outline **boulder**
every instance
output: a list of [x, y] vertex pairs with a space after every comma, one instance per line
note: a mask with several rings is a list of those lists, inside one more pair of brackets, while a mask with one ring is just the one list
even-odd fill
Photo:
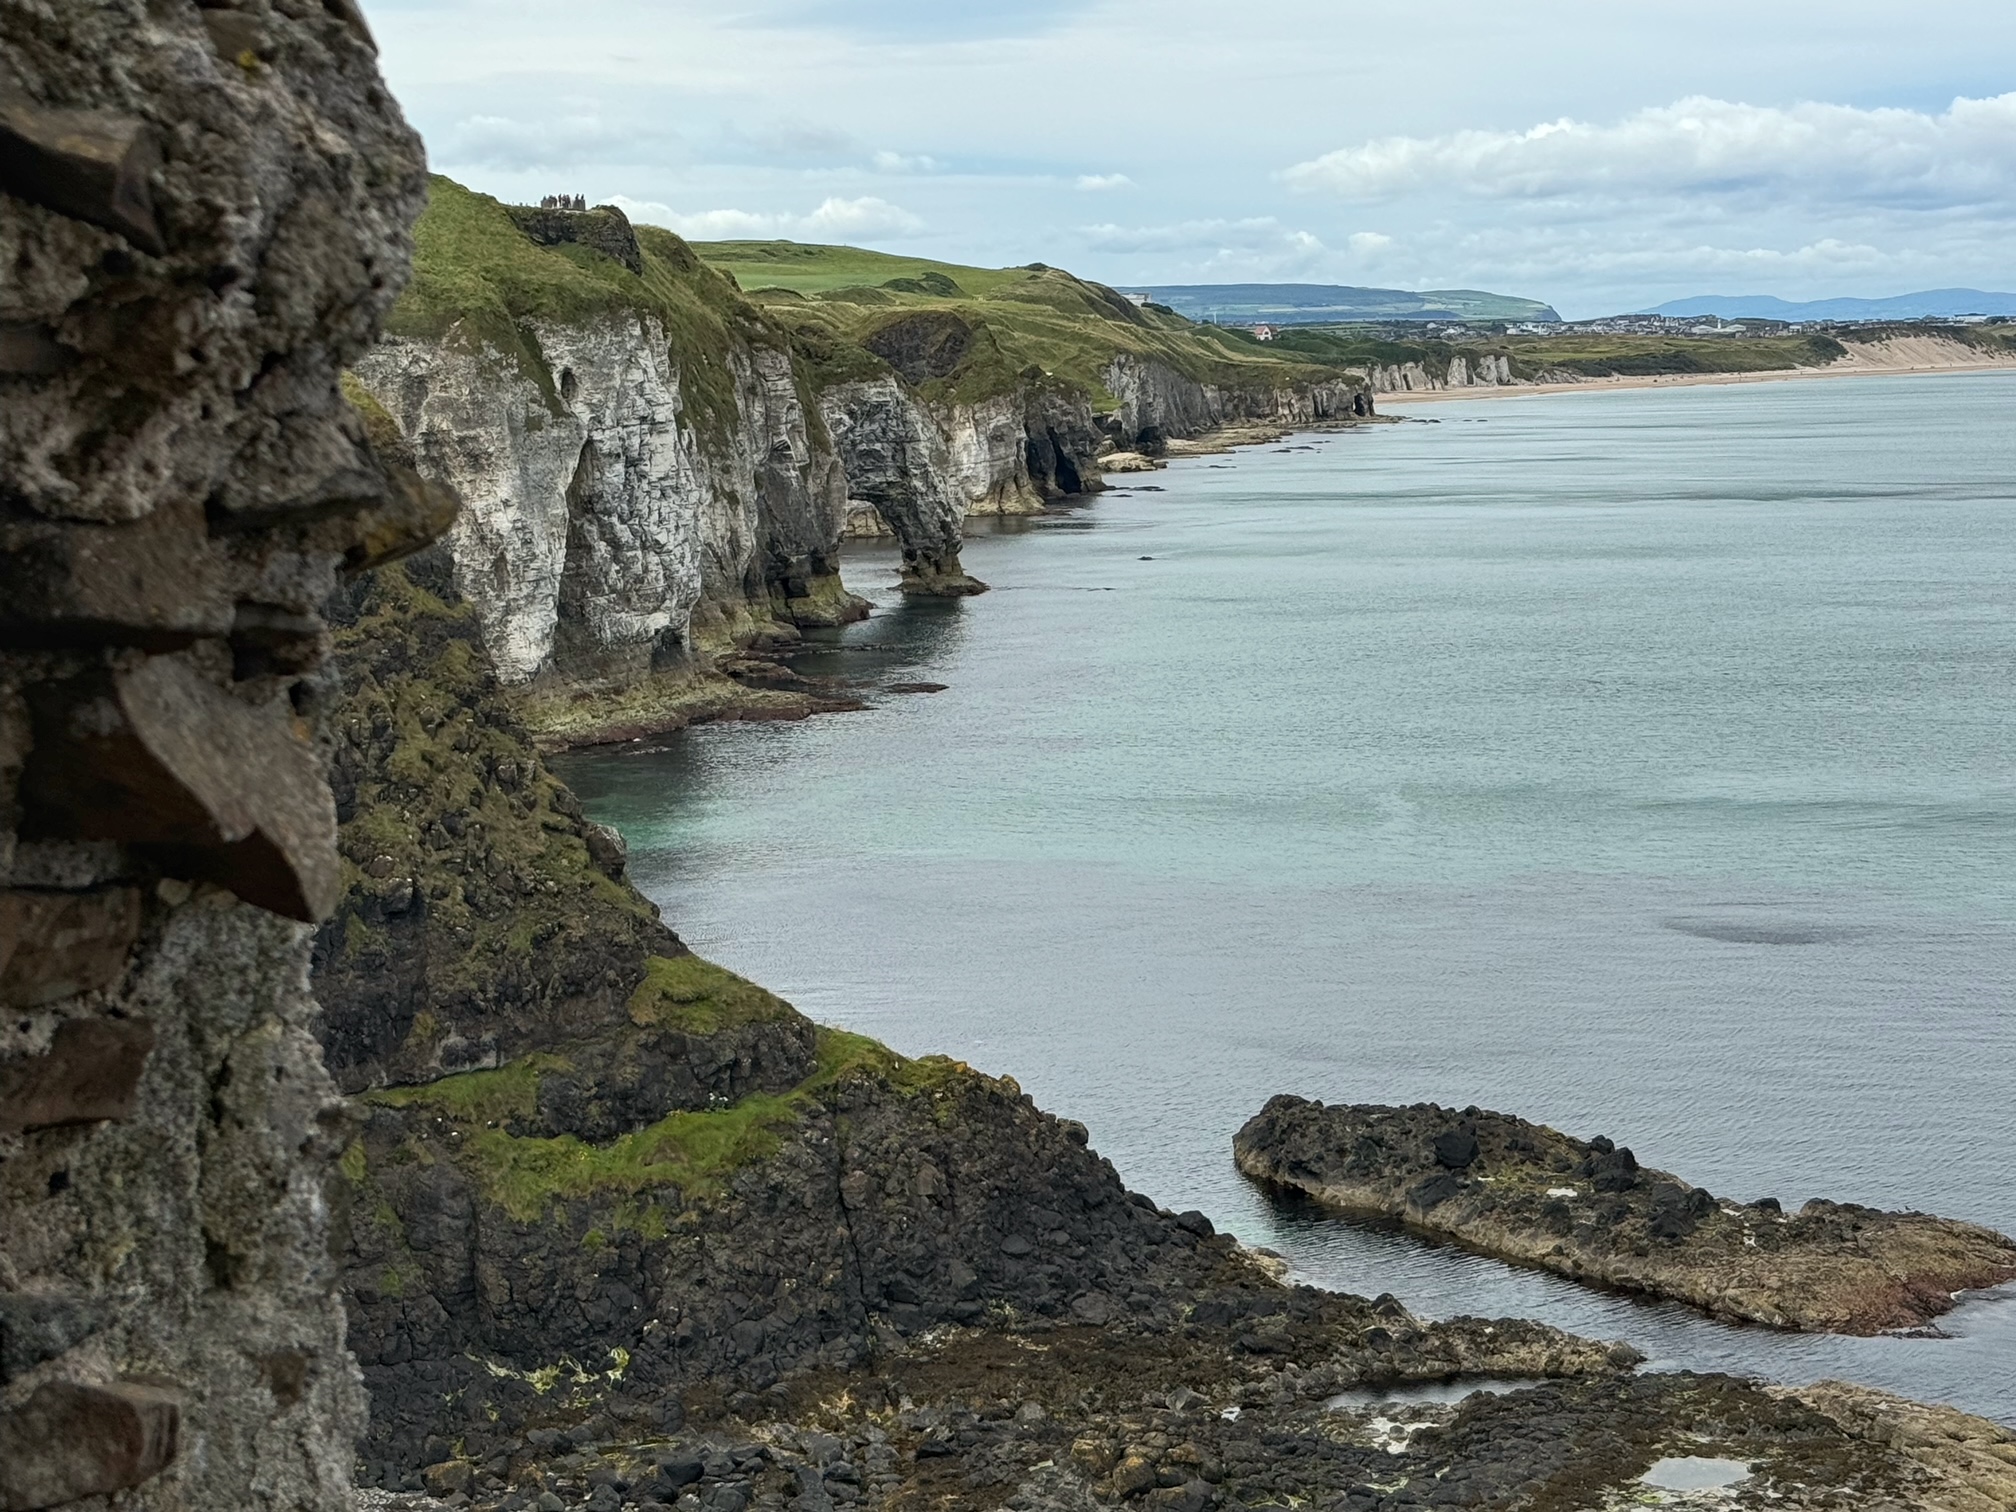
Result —
[[0, 1413], [0, 1512], [32, 1512], [88, 1497], [108, 1495], [141, 1485], [163, 1471], [176, 1458], [181, 1420], [180, 1403], [170, 1392], [126, 1382], [100, 1386], [59, 1380], [42, 1386], [19, 1407]]

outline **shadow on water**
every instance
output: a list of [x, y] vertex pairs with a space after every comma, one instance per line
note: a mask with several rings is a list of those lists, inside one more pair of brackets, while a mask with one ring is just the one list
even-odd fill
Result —
[[953, 656], [968, 631], [963, 599], [925, 598], [894, 594], [877, 605], [870, 619], [834, 629], [807, 630], [803, 649], [788, 658], [796, 671], [807, 676], [867, 680], [870, 686]]

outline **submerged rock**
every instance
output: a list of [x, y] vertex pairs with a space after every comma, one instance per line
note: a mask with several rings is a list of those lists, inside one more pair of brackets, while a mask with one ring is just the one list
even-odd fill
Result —
[[1957, 1291], [1991, 1286], [2016, 1277], [2016, 1242], [1980, 1226], [1913, 1212], [1897, 1213], [1816, 1199], [1788, 1218], [1774, 1199], [1747, 1206], [1719, 1200], [1671, 1175], [1641, 1167], [1632, 1152], [1601, 1136], [1586, 1142], [1506, 1114], [1436, 1107], [1333, 1106], [1284, 1095], [1275, 1098], [1234, 1137], [1234, 1156], [1242, 1172], [1269, 1185], [1294, 1189], [1345, 1213], [1394, 1217], [1506, 1259], [1535, 1264], [1576, 1280], [1673, 1298], [1722, 1316], [1790, 1329], [1861, 1334], [1918, 1326], [1951, 1309]]

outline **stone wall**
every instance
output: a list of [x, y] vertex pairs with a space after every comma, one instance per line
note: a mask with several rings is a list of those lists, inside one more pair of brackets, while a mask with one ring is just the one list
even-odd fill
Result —
[[338, 388], [340, 366], [367, 345], [404, 275], [424, 183], [419, 145], [379, 81], [372, 41], [351, 1], [0, 0], [0, 600], [0, 1351], [0, 1508], [344, 1508], [364, 1404], [329, 1261], [326, 1183], [351, 1127], [309, 1031], [308, 928], [341, 893], [333, 805], [316, 742], [328, 687], [319, 607], [343, 572], [398, 553], [445, 526], [454, 501], [376, 458]]

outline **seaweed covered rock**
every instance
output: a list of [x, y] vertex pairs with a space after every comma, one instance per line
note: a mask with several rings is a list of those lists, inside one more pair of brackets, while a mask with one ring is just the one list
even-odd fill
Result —
[[1395, 1218], [1507, 1259], [1533, 1263], [1575, 1279], [1678, 1299], [1723, 1316], [1784, 1328], [1863, 1334], [1922, 1325], [1954, 1306], [1954, 1293], [2016, 1278], [2016, 1242], [1975, 1224], [1815, 1199], [1790, 1216], [1773, 1200], [1746, 1205], [1720, 1199], [1669, 1174], [1641, 1167], [1631, 1151], [1602, 1136], [1586, 1142], [1509, 1115], [1438, 1107], [1329, 1106], [1286, 1095], [1273, 1098], [1234, 1138], [1239, 1169], [1265, 1184], [1297, 1190], [1338, 1211]]

